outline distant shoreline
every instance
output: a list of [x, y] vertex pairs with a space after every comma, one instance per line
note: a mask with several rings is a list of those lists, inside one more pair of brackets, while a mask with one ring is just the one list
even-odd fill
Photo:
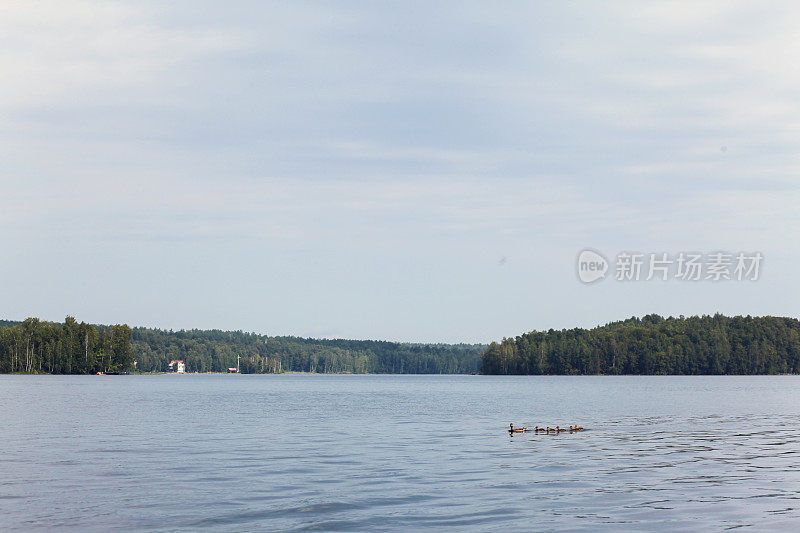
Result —
[[183, 373], [171, 372], [134, 372], [118, 374], [66, 374], [6, 372], [0, 374], [0, 376], [81, 376], [108, 377], [145, 376], [165, 376], [169, 375], [184, 376], [217, 375], [276, 376], [343, 376], [347, 375], [354, 376], [457, 376], [494, 378], [503, 377], [526, 378], [558, 378], [569, 377], [580, 378], [603, 377], [623, 378], [646, 377], [791, 377], [800, 376], [800, 373], [748, 374], [471, 374], [461, 373], [457, 374], [429, 373], [420, 374], [408, 373], [355, 373], [351, 372], [329, 373], [291, 371], [279, 373], [238, 373], [216, 372], [187, 372]]

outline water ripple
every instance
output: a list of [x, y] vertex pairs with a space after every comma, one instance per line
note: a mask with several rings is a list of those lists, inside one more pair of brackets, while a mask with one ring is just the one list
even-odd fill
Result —
[[[800, 428], [800, 379], [788, 376], [763, 377], [517, 378], [450, 376], [189, 376], [179, 380], [150, 376], [129, 376], [111, 381], [94, 377], [0, 376], [0, 427], [4, 427], [0, 471], [0, 530], [159, 531], [386, 531], [432, 529], [491, 531], [509, 528], [581, 531], [618, 530], [797, 529], [800, 525]], [[507, 422], [532, 426], [579, 423], [589, 430], [573, 434], [547, 435], [531, 433], [508, 436]]]

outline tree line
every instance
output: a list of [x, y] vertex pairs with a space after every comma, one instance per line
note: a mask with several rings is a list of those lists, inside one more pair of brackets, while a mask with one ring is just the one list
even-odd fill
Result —
[[381, 341], [266, 336], [238, 331], [204, 330], [174, 331], [113, 325], [91, 325], [68, 316], [62, 324], [29, 318], [22, 322], [0, 321], [0, 373], [87, 374], [130, 371], [136, 369], [147, 372], [166, 372], [170, 360], [184, 360], [188, 372], [223, 372], [239, 363], [242, 373], [269, 373], [291, 371], [326, 373], [469, 373], [479, 371], [485, 374], [756, 374], [800, 373], [800, 321], [792, 318], [768, 317], [727, 317], [722, 315], [668, 318], [653, 314], [588, 329], [580, 328], [531, 332], [490, 345], [401, 343]]
[[237, 365], [237, 355], [240, 359], [240, 370], [244, 373], [269, 373], [289, 371], [319, 373], [395, 373], [448, 374], [478, 372], [480, 365], [480, 358], [487, 345], [451, 344], [423, 344], [365, 340], [317, 339], [288, 336], [269, 336], [239, 331], [197, 330], [168, 331], [148, 328], [134, 328], [132, 342], [140, 371], [166, 371], [169, 360], [184, 360], [188, 372], [218, 372]]
[[69, 315], [62, 324], [42, 321], [36, 318], [29, 318], [22, 322], [0, 321], [0, 372], [9, 373], [88, 374], [128, 371], [132, 366], [131, 328], [126, 325], [94, 326], [83, 322], [79, 323]]
[[44, 322], [32, 317], [22, 322], [0, 321], [0, 373], [93, 374], [99, 372], [118, 372], [135, 370], [146, 372], [167, 372], [170, 360], [184, 360], [187, 372], [223, 372], [238, 365], [242, 373], [274, 373], [290, 371], [322, 373], [469, 373], [478, 371], [485, 345], [400, 343], [384, 341], [303, 338], [286, 336], [269, 336], [239, 331], [206, 330], [170, 331], [121, 325], [108, 326], [77, 323], [73, 317], [67, 317], [63, 323]]
[[531, 332], [491, 344], [482, 356], [482, 373], [489, 374], [680, 374], [684, 375], [707, 374], [765, 374], [800, 373], [800, 321], [794, 318], [709, 315], [677, 318], [652, 314], [639, 318], [635, 317], [590, 329], [580, 328]]

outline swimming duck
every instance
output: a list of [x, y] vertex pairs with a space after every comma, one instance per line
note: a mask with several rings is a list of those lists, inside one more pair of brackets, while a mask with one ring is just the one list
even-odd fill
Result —
[[509, 433], [523, 433], [528, 430], [527, 429], [526, 427], [514, 428], [513, 423], [509, 423]]

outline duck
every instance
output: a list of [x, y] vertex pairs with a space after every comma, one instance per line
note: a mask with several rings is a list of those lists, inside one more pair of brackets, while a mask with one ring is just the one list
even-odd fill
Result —
[[509, 425], [509, 433], [513, 434], [514, 433], [523, 433], [527, 431], [526, 427], [515, 428], [511, 422]]
[[574, 426], [570, 426], [570, 431], [580, 431], [584, 429], [585, 428], [576, 425]]
[[540, 428], [537, 424], [537, 426], [535, 426], [534, 431], [538, 433], [538, 432], [543, 431], [544, 431], [544, 428]]
[[556, 426], [556, 431], [557, 433], [567, 431], [565, 428], [560, 428], [560, 426]]

